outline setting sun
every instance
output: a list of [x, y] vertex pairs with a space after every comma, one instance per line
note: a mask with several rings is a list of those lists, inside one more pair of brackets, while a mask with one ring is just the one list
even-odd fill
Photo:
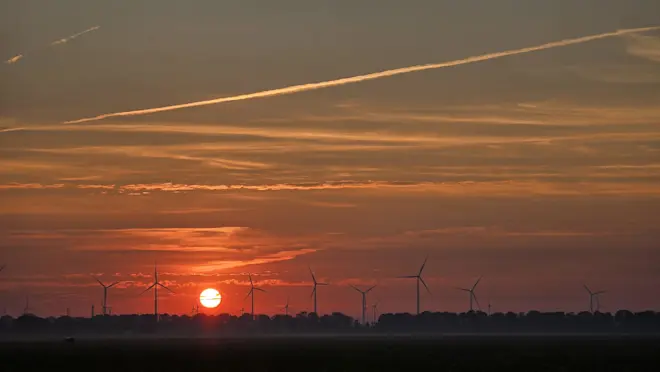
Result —
[[220, 294], [217, 290], [212, 288], [208, 288], [201, 292], [200, 297], [200, 303], [206, 308], [216, 308], [221, 302], [222, 298]]

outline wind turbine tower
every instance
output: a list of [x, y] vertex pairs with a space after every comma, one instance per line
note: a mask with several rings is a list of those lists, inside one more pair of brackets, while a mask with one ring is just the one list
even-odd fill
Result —
[[309, 270], [313, 280], [313, 290], [311, 294], [312, 298], [313, 296], [314, 313], [318, 315], [317, 310], [317, 286], [325, 286], [329, 284], [320, 282], [317, 281], [313, 272], [309, 266]]
[[590, 289], [585, 283], [584, 287], [585, 289], [589, 294], [589, 308], [591, 313], [594, 313], [594, 298], [596, 298], [597, 304], [599, 307], [599, 295], [604, 293], [607, 291], [603, 290], [594, 292], [590, 290]]
[[457, 289], [468, 292], [469, 293], [470, 305], [470, 311], [473, 311], [473, 301], [477, 303], [478, 308], [481, 309], [480, 305], [475, 294], [475, 290], [481, 279], [481, 276], [470, 289], [462, 288], [457, 288]]
[[377, 324], [377, 313], [379, 302], [378, 300], [376, 303], [372, 304], [372, 308], [373, 314], [372, 313], [373, 319], [372, 317], [374, 325], [376, 322]]
[[352, 285], [350, 285], [350, 286], [362, 295], [362, 324], [366, 324], [366, 318], [367, 304], [366, 297], [367, 293], [368, 293], [376, 287], [376, 285], [375, 285], [364, 291]]
[[428, 287], [424, 281], [422, 277], [422, 273], [425, 267], [426, 263], [428, 259], [428, 255], [424, 261], [417, 274], [415, 275], [401, 276], [397, 278], [416, 279], [416, 311], [418, 316], [420, 313], [420, 281], [424, 286], [429, 294], [430, 292]]
[[154, 273], [154, 283], [144, 290], [141, 294], [143, 294], [153, 288], [154, 290], [154, 315], [157, 323], [159, 321], [158, 302], [158, 287], [162, 287], [172, 293], [176, 293], [171, 289], [159, 282], [158, 277], [157, 264], [155, 264]]
[[289, 314], [289, 306], [290, 308], [289, 301], [289, 297], [287, 297], [287, 299], [286, 303], [282, 308], [285, 312], [285, 316], [288, 316]]
[[25, 315], [29, 314], [29, 309], [30, 311], [29, 304], [29, 298], [30, 297], [26, 296], [26, 300], [24, 309], [23, 310], [23, 315]]
[[246, 296], [245, 298], [252, 296], [251, 297], [251, 316], [253, 320], [254, 318], [254, 295], [255, 291], [257, 291], [266, 292], [266, 291], [260, 288], [255, 287], [253, 281], [251, 277], [251, 274], [248, 274], [250, 283], [250, 290]]
[[97, 278], [93, 277], [103, 288], [103, 294], [102, 311], [102, 315], [108, 315], [107, 298], [108, 289], [111, 288], [120, 283], [120, 281], [118, 281], [114, 282], [109, 285], [106, 285]]

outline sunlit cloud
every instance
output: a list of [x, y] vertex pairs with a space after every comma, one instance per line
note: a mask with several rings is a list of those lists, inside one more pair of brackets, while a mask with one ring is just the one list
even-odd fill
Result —
[[442, 228], [428, 230], [408, 231], [403, 235], [420, 238], [427, 238], [445, 235], [452, 235], [456, 236], [467, 235], [479, 235], [499, 237], [564, 237], [599, 236], [612, 234], [610, 232], [604, 231], [583, 231], [561, 230], [548, 230], [526, 231], [513, 231], [494, 226], [460, 226], [456, 227]]
[[237, 260], [233, 261], [229, 260], [217, 261], [211, 261], [202, 265], [197, 265], [192, 267], [192, 270], [198, 272], [205, 272], [221, 270], [233, 269], [248, 266], [260, 265], [277, 262], [291, 260], [299, 256], [316, 252], [318, 249], [308, 248], [292, 251], [283, 251], [247, 260]]
[[633, 34], [624, 35], [627, 42], [627, 52], [632, 55], [652, 61], [656, 62], [660, 62], [660, 37], [649, 36]]
[[48, 185], [36, 183], [12, 183], [8, 184], [4, 184], [0, 185], [0, 190], [7, 190], [18, 189], [22, 190], [37, 189], [60, 189], [65, 187], [65, 184], [48, 184]]
[[578, 76], [590, 80], [608, 83], [627, 84], [655, 84], [660, 82], [660, 71], [655, 67], [647, 65], [619, 64], [620, 65], [584, 66], [573, 66], [567, 67], [567, 70], [574, 73]]
[[[214, 185], [161, 183], [157, 184], [135, 184], [115, 186], [114, 191], [120, 194], [135, 195], [147, 192], [215, 192], [242, 191], [258, 191], [265, 192], [288, 191], [341, 190], [379, 190], [408, 191], [414, 193], [425, 193], [441, 195], [468, 196], [505, 196], [510, 197], [536, 195], [576, 196], [593, 195], [644, 195], [651, 196], [660, 195], [660, 190], [652, 184], [617, 182], [549, 182], [525, 180], [477, 181], [441, 182], [387, 181], [356, 181], [347, 180], [341, 181], [312, 182], [293, 184], [288, 183], [251, 185], [219, 184]], [[15, 189], [62, 189], [68, 186], [61, 184], [48, 185], [34, 184], [9, 184], [0, 186], [0, 190]], [[77, 189], [77, 185], [70, 185], [69, 189]], [[98, 184], [95, 188], [101, 188]]]

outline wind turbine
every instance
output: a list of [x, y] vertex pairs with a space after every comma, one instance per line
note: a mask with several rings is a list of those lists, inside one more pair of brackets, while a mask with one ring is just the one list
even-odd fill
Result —
[[397, 278], [417, 279], [416, 280], [416, 292], [417, 298], [416, 296], [417, 302], [416, 301], [417, 308], [416, 306], [417, 315], [421, 314], [420, 313], [420, 282], [423, 284], [426, 289], [428, 293], [431, 293], [428, 287], [421, 276], [424, 268], [428, 259], [428, 255], [419, 270], [417, 275], [401, 276]]
[[376, 285], [373, 286], [364, 291], [352, 285], [350, 285], [351, 287], [362, 295], [362, 324], [366, 324], [366, 314], [367, 304], [366, 297], [367, 293], [368, 293], [376, 287]]
[[253, 281], [251, 277], [251, 274], [248, 274], [250, 283], [250, 290], [246, 296], [245, 298], [251, 296], [251, 315], [254, 320], [254, 293], [255, 289], [257, 291], [266, 292], [266, 291], [260, 288], [255, 287]]
[[309, 270], [313, 280], [313, 290], [311, 294], [313, 298], [314, 308], [314, 313], [318, 315], [317, 310], [317, 286], [322, 286], [329, 285], [328, 283], [324, 283], [320, 282], [317, 281], [313, 272], [309, 266]]
[[470, 289], [462, 288], [457, 288], [457, 289], [468, 292], [470, 297], [470, 311], [473, 311], [473, 299], [477, 304], [478, 308], [481, 309], [480, 305], [474, 292], [481, 279], [481, 276]]
[[585, 284], [584, 287], [589, 294], [590, 298], [590, 312], [593, 313], [594, 311], [594, 297], [596, 298], [597, 302], [597, 306], [599, 306], [598, 300], [598, 296], [606, 292], [605, 290], [598, 291], [596, 292], [592, 292], [589, 287]]
[[109, 285], [106, 285], [97, 278], [93, 277], [103, 288], [103, 296], [102, 309], [102, 313], [103, 315], [107, 315], [107, 308], [108, 310], [107, 303], [107, 293], [109, 288], [111, 288], [120, 283], [120, 281], [118, 281], [114, 282]]
[[30, 308], [29, 307], [29, 298], [30, 297], [26, 296], [26, 300], [24, 309], [23, 311], [23, 315], [28, 315], [29, 313]]
[[375, 302], [377, 303], [372, 304], [373, 318], [373, 323], [375, 324], [377, 321], [377, 312], [378, 306], [380, 301]]
[[287, 299], [286, 303], [281, 309], [285, 311], [285, 316], [288, 316], [289, 314], [289, 297], [287, 297]]
[[157, 265], [155, 262], [154, 277], [154, 283], [144, 290], [141, 294], [143, 294], [153, 288], [154, 290], [154, 314], [157, 323], [159, 321], [158, 304], [158, 287], [161, 287], [171, 292], [171, 293], [175, 293], [171, 289], [159, 282], [158, 277]]

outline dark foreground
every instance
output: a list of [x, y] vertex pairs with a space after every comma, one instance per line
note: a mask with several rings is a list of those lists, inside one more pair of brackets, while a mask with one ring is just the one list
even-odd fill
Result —
[[2, 371], [155, 371], [311, 371], [315, 372], [336, 371], [411, 371], [417, 369], [427, 371], [654, 371], [660, 360], [660, 338], [609, 337], [466, 337], [420, 338], [406, 337], [388, 338], [384, 336], [377, 338], [327, 338], [278, 338], [148, 340], [76, 340], [74, 344], [61, 342], [0, 342], [0, 362]]

